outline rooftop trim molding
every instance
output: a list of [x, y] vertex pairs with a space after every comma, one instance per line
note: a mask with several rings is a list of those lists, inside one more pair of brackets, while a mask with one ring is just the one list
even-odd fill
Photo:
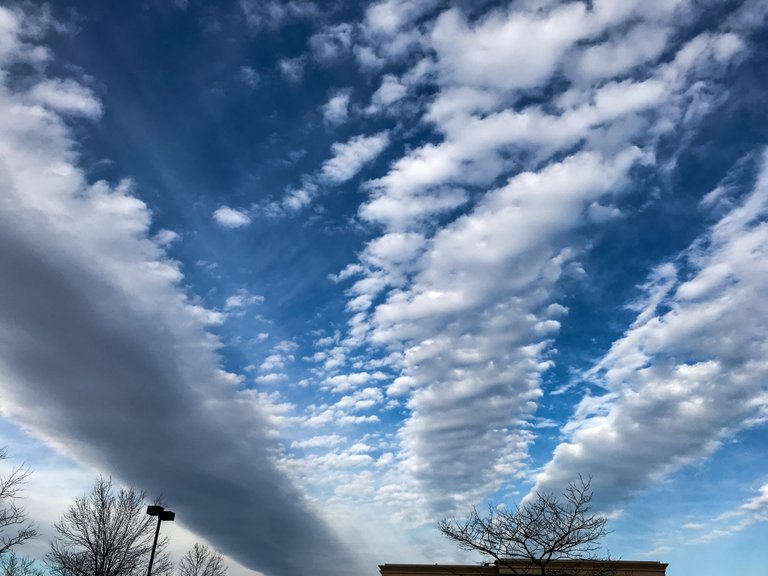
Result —
[[[382, 576], [499, 576], [515, 574], [524, 575], [537, 575], [541, 573], [539, 568], [526, 560], [509, 560], [514, 570], [497, 562], [492, 564], [482, 565], [415, 564], [385, 564], [378, 566]], [[586, 576], [597, 574], [619, 576], [665, 576], [668, 564], [656, 561], [590, 560], [557, 560], [547, 563], [548, 573], [564, 576], [582, 574]]]

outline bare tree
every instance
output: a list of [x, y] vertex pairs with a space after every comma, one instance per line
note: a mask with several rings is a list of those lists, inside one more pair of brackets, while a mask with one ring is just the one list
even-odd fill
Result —
[[[77, 499], [58, 522], [54, 524], [56, 534], [46, 558], [49, 565], [61, 576], [142, 576], [146, 571], [154, 536], [155, 526], [154, 518], [145, 514], [145, 494], [131, 487], [117, 490], [110, 479], [100, 477], [88, 494]], [[163, 551], [168, 541], [163, 537], [158, 543], [158, 550], [153, 567], [153, 575], [170, 574], [171, 566], [169, 556]]]
[[11, 551], [0, 557], [0, 576], [45, 576], [45, 572], [35, 564], [33, 560], [21, 557]]
[[227, 571], [227, 567], [221, 554], [212, 550], [206, 545], [195, 543], [193, 547], [182, 557], [178, 564], [178, 576], [226, 576]]
[[[17, 467], [12, 469], [8, 475], [0, 477], [0, 556], [28, 540], [37, 536], [37, 529], [29, 520], [24, 510], [19, 504], [21, 489], [30, 472], [25, 467]], [[0, 448], [0, 461], [7, 459], [7, 448]]]
[[[557, 574], [563, 576], [568, 571], [559, 560], [596, 560], [600, 541], [606, 534], [606, 518], [592, 512], [591, 476], [585, 480], [581, 475], [578, 482], [570, 483], [562, 495], [537, 492], [527, 501], [511, 510], [490, 507], [487, 516], [481, 516], [475, 507], [466, 520], [444, 519], [438, 523], [440, 532], [464, 550], [476, 551], [509, 568], [513, 574], [526, 573], [533, 569], [543, 575]], [[611, 573], [614, 569], [610, 561], [588, 571], [590, 575]], [[584, 569], [579, 569], [578, 574], [585, 574]]]

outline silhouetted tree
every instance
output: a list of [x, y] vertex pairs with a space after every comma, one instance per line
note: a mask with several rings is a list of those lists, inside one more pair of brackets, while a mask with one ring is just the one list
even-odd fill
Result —
[[27, 558], [20, 557], [11, 550], [0, 558], [0, 576], [45, 576], [45, 572], [41, 569], [37, 567], [33, 561]]
[[227, 567], [221, 554], [212, 550], [206, 545], [195, 543], [193, 547], [182, 557], [178, 564], [178, 576], [226, 576], [227, 571]]
[[[133, 488], [115, 489], [111, 480], [100, 477], [87, 495], [77, 498], [58, 523], [54, 524], [56, 535], [45, 558], [52, 569], [61, 576], [143, 576], [146, 572], [156, 524], [155, 518], [145, 514], [145, 494]], [[160, 538], [153, 566], [153, 575], [169, 574], [171, 569], [170, 559], [164, 550], [168, 538]]]
[[[593, 494], [590, 488], [591, 480], [580, 477], [578, 482], [570, 483], [562, 495], [537, 492], [527, 501], [511, 510], [490, 507], [487, 516], [481, 516], [475, 507], [466, 520], [444, 519], [438, 523], [439, 530], [462, 549], [479, 552], [511, 570], [513, 574], [533, 569], [542, 575], [557, 574], [562, 576], [568, 572], [562, 565], [551, 565], [556, 560], [596, 560], [600, 541], [606, 534], [606, 518], [592, 512], [591, 505]], [[589, 575], [613, 573], [613, 566], [608, 557], [608, 561], [589, 571]], [[587, 574], [582, 569], [577, 574]]]
[[[12, 469], [7, 476], [0, 476], [0, 557], [14, 548], [37, 535], [37, 529], [29, 520], [24, 510], [19, 504], [20, 492], [30, 472], [25, 467], [17, 467]], [[7, 448], [0, 448], [0, 461], [7, 459]]]

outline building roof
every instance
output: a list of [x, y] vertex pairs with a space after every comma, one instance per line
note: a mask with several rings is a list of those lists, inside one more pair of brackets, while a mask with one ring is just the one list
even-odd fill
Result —
[[[485, 565], [416, 564], [384, 564], [379, 566], [381, 576], [499, 576], [513, 574], [533, 575], [540, 574], [539, 568], [526, 560], [508, 560], [506, 565], [497, 562]], [[555, 560], [547, 563], [547, 574], [583, 576], [592, 576], [597, 574], [619, 576], [664, 576], [668, 564], [655, 561], [591, 560]]]

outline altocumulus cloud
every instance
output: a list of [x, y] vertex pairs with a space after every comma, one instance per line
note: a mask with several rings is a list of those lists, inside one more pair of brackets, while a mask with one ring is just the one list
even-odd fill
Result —
[[371, 136], [356, 136], [343, 143], [333, 143], [332, 148], [334, 156], [323, 164], [321, 176], [333, 183], [342, 183], [354, 177], [364, 166], [372, 161], [385, 149], [389, 142], [389, 133], [385, 131]]
[[223, 227], [228, 228], [240, 228], [249, 225], [251, 222], [251, 218], [246, 212], [232, 208], [228, 206], [222, 206], [214, 211], [213, 216], [216, 222]]
[[[751, 22], [760, 22], [758, 4], [748, 2], [728, 18], [694, 34], [686, 29], [694, 10], [688, 1], [653, 3], [632, 1], [548, 4], [535, 12], [515, 3], [474, 19], [457, 6], [440, 12], [429, 26], [407, 31], [400, 23], [430, 11], [434, 3], [378, 3], [368, 9], [364, 28], [368, 61], [414, 62], [426, 54], [428, 75], [403, 74], [393, 98], [411, 93], [406, 77], [433, 82], [434, 95], [425, 105], [421, 121], [435, 128], [435, 137], [404, 152], [383, 175], [362, 184], [369, 197], [359, 208], [359, 217], [384, 229], [337, 278], [352, 281], [346, 307], [352, 313], [344, 346], [381, 346], [389, 355], [375, 367], [391, 369], [396, 375], [386, 394], [405, 404], [409, 414], [398, 432], [398, 470], [381, 483], [379, 497], [436, 515], [458, 511], [468, 502], [480, 501], [517, 475], [527, 475], [528, 446], [536, 439], [530, 425], [544, 393], [541, 381], [552, 366], [552, 344], [568, 314], [559, 291], [564, 281], [585, 273], [581, 263], [590, 256], [581, 233], [621, 214], [622, 197], [644, 194], [633, 186], [634, 170], [660, 170], [658, 141], [692, 131], [726, 90], [718, 80], [748, 47]], [[691, 286], [670, 301], [675, 311], [644, 325], [640, 321], [590, 375], [610, 391], [604, 398], [585, 400], [578, 414], [563, 430], [567, 437], [538, 481], [550, 488], [592, 466], [605, 465], [605, 476], [595, 480], [608, 503], [623, 499], [629, 491], [710, 453], [730, 434], [760, 419], [760, 366], [733, 362], [720, 347], [735, 339], [710, 336], [708, 361], [693, 354], [705, 333], [693, 319], [700, 313], [733, 314], [751, 327], [755, 343], [765, 327], [753, 304], [764, 301], [758, 257], [737, 267], [737, 238], [755, 238], [761, 228], [745, 220], [705, 249], [703, 241], [687, 255], [706, 278], [735, 258], [732, 280], [744, 272], [736, 287], [726, 280], [711, 307], [682, 299]], [[660, 446], [649, 441], [634, 466], [628, 465], [635, 440], [623, 423], [638, 422], [644, 431], [679, 430], [679, 440]], [[574, 80], [545, 106], [525, 99], [527, 89], [546, 86], [560, 73]], [[622, 388], [612, 369], [641, 354], [652, 367], [634, 366], [626, 371], [627, 384]], [[680, 411], [681, 418], [654, 422], [660, 410]], [[720, 386], [719, 381], [734, 366], [738, 385]], [[395, 239], [406, 248], [389, 253], [378, 248]], [[598, 66], [601, 53], [617, 54], [611, 65]], [[696, 399], [692, 404], [674, 395], [689, 389]], [[678, 365], [663, 361], [679, 347]], [[747, 350], [747, 335], [734, 350]], [[759, 200], [750, 200], [753, 210], [763, 210]], [[712, 415], [712, 406], [723, 404], [722, 413]], [[416, 513], [403, 520], [421, 521]], [[687, 333], [697, 336], [685, 346]]]
[[762, 304], [768, 296], [765, 279], [768, 272], [768, 156], [763, 157], [759, 176], [751, 193], [674, 261], [658, 266], [646, 285], [647, 298], [639, 308], [637, 320], [584, 377], [605, 389], [603, 396], [585, 396], [564, 431], [569, 437], [555, 449], [553, 458], [538, 477], [539, 488], [560, 487], [581, 470], [600, 470], [595, 479], [596, 490], [605, 504], [616, 504], [637, 490], [691, 462], [706, 457], [737, 432], [768, 420], [768, 345], [764, 336], [768, 326], [768, 317]]
[[[4, 413], [60, 451], [81, 462], [108, 470], [154, 494], [166, 493], [185, 524], [246, 566], [276, 575], [295, 575], [309, 556], [317, 574], [359, 573], [356, 561], [341, 546], [294, 486], [273, 464], [263, 422], [245, 397], [240, 399], [219, 367], [218, 341], [205, 328], [216, 316], [189, 301], [180, 285], [182, 276], [176, 263], [167, 258], [161, 242], [150, 236], [151, 217], [145, 204], [131, 194], [131, 184], [89, 183], [77, 165], [76, 145], [62, 113], [96, 117], [100, 108], [90, 92], [73, 80], [45, 80], [29, 93], [17, 92], [3, 72], [0, 88], [0, 162], [0, 271], [0, 384]], [[19, 61], [44, 61], [48, 53], [23, 39], [24, 14], [0, 7], [4, 39], [0, 46], [0, 66], [5, 70]]]

